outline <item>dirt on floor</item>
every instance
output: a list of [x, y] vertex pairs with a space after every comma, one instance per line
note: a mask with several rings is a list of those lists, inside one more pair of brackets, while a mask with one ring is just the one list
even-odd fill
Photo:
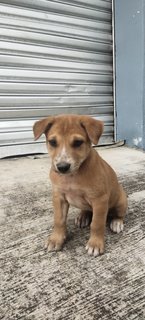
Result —
[[145, 320], [145, 153], [137, 150], [124, 147], [116, 148], [98, 148], [98, 152], [110, 163], [115, 170], [128, 195], [128, 211], [125, 221], [125, 227], [123, 233], [118, 235], [111, 232], [109, 226], [106, 227], [105, 254], [96, 258], [88, 256], [84, 248], [89, 236], [89, 227], [79, 230], [74, 224], [74, 220], [78, 212], [76, 208], [71, 208], [68, 219], [68, 239], [62, 251], [48, 253], [43, 250], [44, 241], [51, 232], [53, 225], [53, 211], [51, 197], [51, 186], [48, 174], [50, 166], [49, 156], [43, 155], [6, 159], [0, 160], [0, 272], [0, 319], [11, 320], [17, 319], [46, 320], [119, 320]]

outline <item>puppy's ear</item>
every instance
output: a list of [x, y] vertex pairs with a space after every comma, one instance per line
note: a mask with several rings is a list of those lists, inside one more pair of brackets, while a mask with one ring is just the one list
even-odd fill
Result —
[[33, 126], [33, 131], [35, 139], [36, 140], [44, 133], [46, 133], [50, 128], [54, 122], [54, 117], [53, 117], [49, 116], [51, 117], [45, 118], [43, 119], [35, 122]]
[[81, 116], [81, 124], [85, 129], [91, 142], [95, 145], [97, 145], [98, 142], [100, 137], [101, 136], [103, 132], [103, 128], [104, 126], [102, 121], [98, 120], [96, 120], [88, 116]]

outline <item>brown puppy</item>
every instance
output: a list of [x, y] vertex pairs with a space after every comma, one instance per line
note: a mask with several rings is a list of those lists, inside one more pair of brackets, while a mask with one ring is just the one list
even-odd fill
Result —
[[54, 230], [47, 242], [46, 247], [50, 250], [60, 250], [66, 238], [66, 222], [69, 206], [69, 204], [81, 209], [81, 213], [76, 220], [76, 224], [82, 227], [88, 225], [91, 221], [90, 230], [90, 238], [86, 246], [88, 254], [96, 256], [104, 252], [104, 237], [107, 214], [111, 210], [113, 214], [110, 226], [111, 230], [118, 233], [123, 230], [123, 220], [127, 207], [127, 198], [122, 186], [118, 183], [116, 175], [112, 168], [105, 162], [91, 146], [91, 142], [96, 145], [103, 131], [103, 123], [88, 116], [72, 115], [61, 115], [59, 116], [49, 117], [36, 122], [33, 127], [34, 135], [36, 140], [44, 133], [45, 133], [48, 150], [52, 159], [52, 164], [50, 172], [50, 178], [52, 183], [53, 189], [54, 223]]

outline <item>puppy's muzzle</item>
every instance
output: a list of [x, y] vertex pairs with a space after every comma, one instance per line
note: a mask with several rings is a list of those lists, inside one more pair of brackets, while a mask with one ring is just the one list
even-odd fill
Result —
[[59, 163], [58, 163], [56, 167], [57, 167], [58, 172], [62, 173], [63, 174], [67, 173], [69, 171], [71, 164], [66, 162], [61, 162]]

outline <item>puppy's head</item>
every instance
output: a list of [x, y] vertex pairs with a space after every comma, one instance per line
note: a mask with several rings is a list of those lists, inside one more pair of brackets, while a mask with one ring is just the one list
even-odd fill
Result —
[[33, 129], [35, 140], [36, 140], [44, 133], [46, 137], [46, 141], [49, 153], [52, 159], [52, 163], [54, 170], [61, 174], [65, 174], [72, 173], [78, 170], [81, 165], [89, 155], [91, 147], [91, 143], [96, 145], [103, 131], [103, 123], [88, 116], [72, 115], [61, 115], [59, 116], [49, 117], [38, 121], [34, 124]]

